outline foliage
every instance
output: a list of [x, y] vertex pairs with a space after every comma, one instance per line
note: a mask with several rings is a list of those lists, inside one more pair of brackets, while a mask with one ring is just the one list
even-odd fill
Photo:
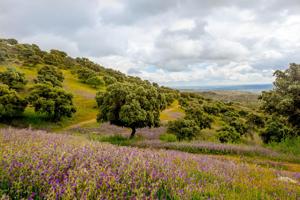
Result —
[[171, 121], [168, 124], [168, 132], [175, 134], [178, 140], [181, 140], [186, 139], [190, 140], [194, 138], [199, 134], [200, 130], [200, 129], [196, 121], [188, 119], [177, 119], [179, 120]]
[[40, 68], [38, 72], [36, 83], [46, 84], [50, 84], [54, 87], [62, 87], [62, 83], [64, 79], [63, 73], [57, 68], [53, 66], [45, 66], [41, 68]]
[[247, 116], [247, 122], [246, 122], [249, 126], [250, 127], [252, 128], [255, 127], [263, 128], [265, 124], [264, 118], [262, 116], [251, 113], [248, 115]]
[[24, 63], [24, 65], [30, 66], [34, 66], [33, 67], [40, 63], [42, 63], [42, 58], [40, 56], [36, 55], [32, 55], [28, 57]]
[[5, 120], [10, 119], [21, 116], [25, 109], [27, 105], [27, 102], [17, 94], [17, 92], [8, 88], [8, 86], [0, 84], [0, 119], [1, 121]]
[[263, 92], [261, 96], [262, 104], [262, 109], [269, 114], [273, 114], [282, 116], [287, 117], [288, 121], [293, 127], [298, 132], [300, 132], [300, 73], [300, 65], [292, 63], [287, 70], [283, 71], [277, 70], [273, 75], [277, 77], [274, 83], [274, 89], [267, 92]]
[[97, 120], [103, 122], [108, 121], [113, 124], [120, 126], [128, 127], [132, 129], [131, 137], [134, 137], [136, 128], [149, 127], [155, 127], [159, 126], [159, 114], [162, 109], [165, 108], [166, 104], [164, 95], [158, 93], [157, 89], [150, 85], [140, 85], [125, 83], [118, 83], [111, 85], [107, 88], [106, 92], [98, 92], [96, 98], [97, 103], [100, 111]]
[[103, 79], [106, 85], [110, 85], [116, 83], [117, 81], [117, 79], [111, 76], [104, 76], [104, 78]]
[[16, 71], [16, 69], [12, 68], [7, 68], [6, 71], [2, 72], [0, 72], [0, 82], [9, 86], [9, 88], [17, 90], [23, 89], [27, 82], [26, 77], [25, 79], [25, 74], [20, 72]]
[[45, 64], [57, 66], [61, 66], [65, 68], [69, 68], [71, 66], [68, 66], [65, 64], [69, 62], [66, 62], [68, 57], [67, 58], [67, 53], [57, 50], [53, 49], [49, 51], [51, 52], [47, 54], [46, 54], [43, 59], [44, 59]]
[[90, 77], [97, 76], [96, 72], [93, 71], [93, 70], [86, 68], [81, 68], [77, 70], [77, 74], [79, 79], [81, 80], [79, 81], [86, 82], [86, 79], [87, 81]]
[[177, 139], [176, 135], [167, 133], [163, 134], [162, 133], [159, 137], [160, 140], [162, 141], [169, 142], [173, 142], [177, 141]]
[[17, 43], [19, 42], [15, 39], [11, 38], [6, 40], [8, 44], [13, 45], [19, 44]]
[[282, 140], [282, 141], [278, 143], [279, 142], [272, 142], [268, 144], [269, 147], [273, 147], [271, 148], [277, 150], [281, 152], [290, 154], [300, 156], [300, 136], [293, 138], [286, 138]]
[[203, 105], [203, 110], [207, 113], [213, 115], [218, 115], [216, 114], [220, 113], [220, 108], [215, 104], [207, 104]]
[[240, 135], [242, 135], [246, 134], [247, 130], [248, 132], [248, 126], [239, 118], [237, 118], [229, 122], [229, 125], [233, 127]]
[[52, 120], [53, 121], [57, 121], [61, 120], [62, 117], [71, 117], [74, 112], [75, 114], [76, 110], [72, 100], [73, 99], [73, 95], [58, 87], [52, 87], [51, 85], [43, 84], [36, 84], [32, 89], [28, 97], [28, 102], [34, 107], [35, 111], [46, 115], [48, 119]]
[[184, 118], [194, 120], [196, 122], [200, 129], [211, 128], [211, 125], [213, 121], [213, 118], [202, 110], [201, 108], [197, 107], [191, 107], [186, 110], [186, 117]]
[[261, 131], [260, 135], [264, 143], [276, 142], [280, 142], [284, 140], [286, 138], [292, 137], [294, 133], [290, 128], [286, 126], [284, 120], [280, 119], [277, 117], [273, 116], [273, 117], [267, 120], [266, 123], [265, 128]]
[[0, 63], [3, 63], [5, 60], [6, 62], [7, 56], [6, 52], [0, 49]]
[[164, 94], [166, 98], [167, 105], [171, 105], [175, 100], [176, 99], [179, 97], [179, 91], [177, 91], [173, 89], [166, 87], [163, 86], [159, 87], [158, 84], [154, 83], [153, 84], [154, 87], [158, 88], [159, 92]]
[[91, 87], [98, 88], [100, 86], [104, 86], [105, 83], [102, 78], [101, 78], [97, 76], [93, 76], [93, 77], [88, 78], [86, 81], [87, 84], [93, 86]]
[[236, 143], [240, 142], [241, 136], [235, 129], [234, 127], [226, 126], [224, 127], [219, 130], [218, 129], [217, 137], [221, 143]]
[[86, 68], [81, 68], [77, 70], [77, 73], [78, 77], [80, 80], [82, 82], [92, 86], [92, 87], [97, 88], [100, 86], [103, 86], [105, 84], [104, 80], [97, 75], [97, 73], [90, 69]]

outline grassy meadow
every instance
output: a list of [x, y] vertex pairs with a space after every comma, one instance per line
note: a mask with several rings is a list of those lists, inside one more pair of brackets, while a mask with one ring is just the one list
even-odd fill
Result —
[[90, 141], [80, 136], [73, 136], [62, 134], [52, 134], [41, 131], [2, 129], [0, 133], [0, 156], [1, 160], [0, 165], [1, 174], [0, 183], [0, 194], [4, 198], [8, 196], [14, 199], [28, 198], [35, 199], [159, 199], [274, 199], [298, 199], [300, 194], [300, 187], [298, 183], [300, 177], [299, 173], [259, 166], [255, 164], [251, 164], [234, 159], [225, 159], [220, 157], [205, 155], [198, 155], [174, 151], [132, 148], [128, 147], [120, 147], [109, 144]]

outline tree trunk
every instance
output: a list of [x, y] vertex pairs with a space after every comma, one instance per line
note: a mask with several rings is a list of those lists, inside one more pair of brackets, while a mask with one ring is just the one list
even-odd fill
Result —
[[134, 138], [136, 132], [136, 128], [134, 127], [130, 128], [132, 129], [131, 136], [130, 134], [130, 139]]

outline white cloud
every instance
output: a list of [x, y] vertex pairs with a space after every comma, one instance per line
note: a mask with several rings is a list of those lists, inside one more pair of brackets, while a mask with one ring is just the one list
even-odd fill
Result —
[[35, 43], [46, 49], [54, 48], [63, 50], [73, 56], [83, 56], [88, 57], [106, 66], [150, 80], [169, 85], [180, 84], [221, 84], [271, 82], [273, 70], [287, 66], [289, 62], [300, 62], [300, 16], [298, 12], [300, 5], [299, 0], [288, 0], [284, 1], [276, 0], [260, 0], [258, 4], [250, 1], [230, 0], [219, 1], [209, 0], [167, 0], [163, 1], [155, 0], [92, 0], [88, 1], [80, 0], [76, 1], [66, 0], [34, 0], [30, 1], [16, 0], [0, 0], [0, 37], [14, 37], [23, 42]]

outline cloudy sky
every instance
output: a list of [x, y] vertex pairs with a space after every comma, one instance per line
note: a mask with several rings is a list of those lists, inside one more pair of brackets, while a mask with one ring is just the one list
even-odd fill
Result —
[[137, 76], [169, 86], [182, 85], [212, 85], [266, 83], [272, 82], [272, 72], [276, 69], [284, 69], [291, 62], [300, 62], [300, 0], [257, 0], [253, 1], [245, 0], [0, 0], [0, 36], [17, 38], [20, 42], [35, 43], [47, 50], [54, 48], [66, 51], [71, 56], [87, 57], [105, 66], [117, 69], [128, 74]]

